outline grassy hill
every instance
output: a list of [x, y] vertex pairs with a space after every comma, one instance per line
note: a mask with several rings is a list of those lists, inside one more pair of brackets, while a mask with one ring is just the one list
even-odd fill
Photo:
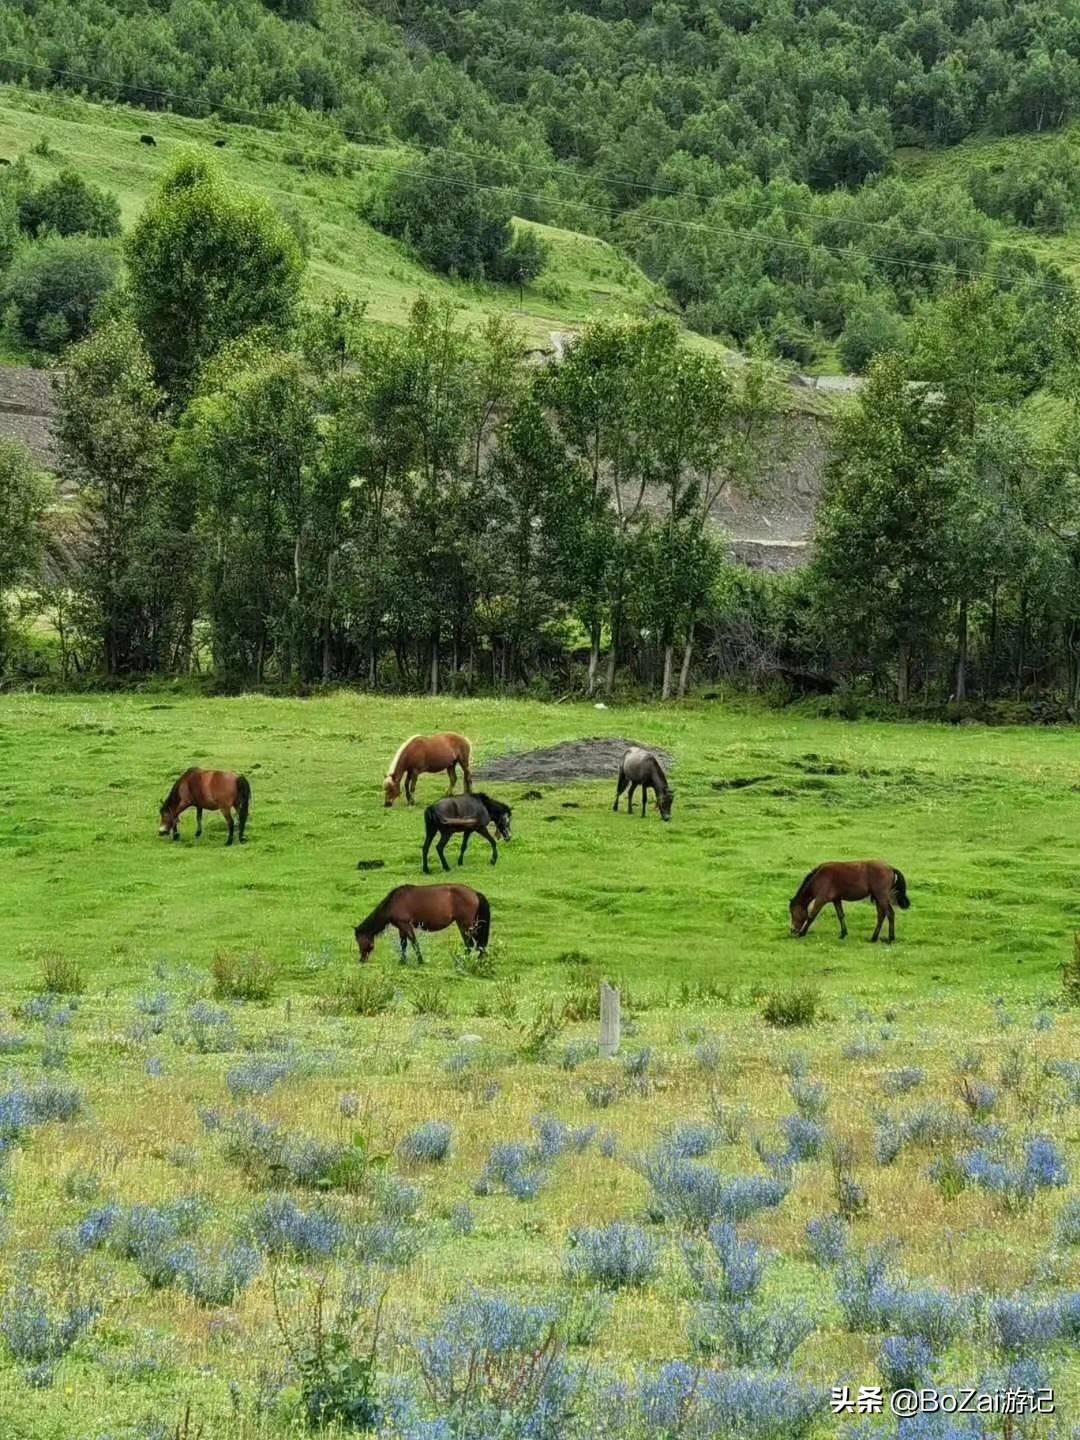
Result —
[[[420, 291], [450, 299], [468, 320], [478, 322], [495, 313], [510, 314], [532, 341], [549, 345], [551, 332], [577, 326], [602, 313], [638, 313], [665, 303], [664, 294], [633, 264], [600, 239], [548, 226], [536, 226], [551, 246], [550, 263], [542, 276], [520, 296], [516, 288], [497, 284], [458, 283], [424, 269], [398, 244], [362, 221], [357, 210], [366, 180], [377, 169], [393, 162], [394, 150], [345, 144], [335, 153], [343, 174], [322, 174], [314, 167], [326, 153], [312, 137], [89, 103], [79, 98], [31, 93], [15, 87], [0, 87], [0, 156], [12, 161], [25, 155], [36, 173], [47, 178], [67, 166], [119, 196], [125, 227], [134, 219], [162, 170], [182, 146], [226, 143], [214, 152], [229, 175], [284, 210], [292, 208], [306, 220], [312, 235], [308, 283], [313, 294], [343, 290], [366, 299], [371, 322], [400, 325]], [[143, 132], [154, 135], [154, 148], [139, 143]]]

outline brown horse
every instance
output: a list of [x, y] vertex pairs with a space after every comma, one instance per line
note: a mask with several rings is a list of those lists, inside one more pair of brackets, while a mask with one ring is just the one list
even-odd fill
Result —
[[197, 815], [196, 839], [202, 834], [202, 816], [204, 810], [221, 810], [228, 826], [227, 846], [233, 844], [234, 826], [232, 811], [235, 806], [239, 823], [239, 840], [243, 844], [251, 799], [250, 784], [244, 776], [230, 771], [215, 771], [191, 768], [181, 775], [160, 808], [159, 836], [171, 835], [174, 842], [180, 839], [178, 824], [180, 816], [187, 808], [195, 807]]
[[450, 794], [454, 792], [458, 765], [462, 767], [465, 791], [472, 791], [472, 745], [466, 737], [451, 731], [430, 736], [413, 736], [401, 745], [390, 766], [384, 784], [384, 804], [390, 808], [401, 792], [403, 775], [406, 802], [412, 806], [417, 779], [420, 774], [446, 770], [450, 783]]
[[884, 920], [888, 919], [888, 943], [895, 939], [893, 897], [900, 909], [909, 909], [906, 880], [901, 871], [883, 861], [857, 862], [831, 862], [821, 865], [806, 876], [790, 903], [791, 933], [799, 937], [805, 936], [819, 913], [829, 902], [834, 905], [840, 925], [840, 939], [846, 938], [847, 932], [842, 901], [859, 901], [872, 898], [877, 910], [877, 922], [870, 943], [878, 941]]
[[444, 884], [427, 886], [403, 885], [392, 890], [366, 919], [356, 926], [354, 932], [362, 963], [370, 958], [377, 936], [390, 925], [396, 928], [400, 942], [402, 964], [406, 963], [407, 945], [411, 942], [419, 964], [424, 962], [417, 938], [417, 930], [440, 931], [455, 923], [467, 948], [485, 951], [490, 935], [490, 906], [486, 896], [464, 885]]

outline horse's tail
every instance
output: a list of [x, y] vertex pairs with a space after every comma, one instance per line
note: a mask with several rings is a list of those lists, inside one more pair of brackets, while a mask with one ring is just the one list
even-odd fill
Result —
[[893, 888], [898, 906], [906, 911], [910, 906], [910, 901], [907, 892], [907, 885], [906, 878], [900, 870], [894, 868], [894, 877]]
[[477, 915], [472, 928], [470, 947], [482, 951], [487, 949], [490, 936], [491, 914], [489, 901], [485, 895], [478, 892], [478, 904]]
[[459, 738], [463, 741], [464, 751], [461, 761], [465, 774], [464, 778], [465, 788], [471, 793], [471, 778], [473, 750], [472, 741], [467, 737], [463, 735]]
[[433, 834], [439, 827], [439, 819], [437, 813], [437, 809], [435, 803], [425, 807], [424, 818], [427, 835]]
[[251, 801], [251, 785], [245, 776], [239, 775], [237, 781], [237, 789], [238, 793], [237, 808], [241, 828], [247, 823]]

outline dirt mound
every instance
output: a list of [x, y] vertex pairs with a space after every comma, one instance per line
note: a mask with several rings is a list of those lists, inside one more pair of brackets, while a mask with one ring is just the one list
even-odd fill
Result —
[[[639, 742], [624, 739], [596, 737], [566, 742], [538, 750], [504, 755], [486, 762], [478, 773], [478, 778], [505, 781], [561, 781], [614, 778], [625, 751]], [[664, 750], [654, 749], [654, 753], [666, 768], [674, 765], [673, 757]]]

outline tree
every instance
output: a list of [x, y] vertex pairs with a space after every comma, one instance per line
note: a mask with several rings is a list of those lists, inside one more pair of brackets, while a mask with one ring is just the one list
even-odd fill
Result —
[[303, 260], [294, 235], [269, 204], [228, 183], [216, 165], [201, 155], [185, 154], [168, 171], [126, 238], [125, 247], [132, 311], [154, 366], [155, 379], [176, 406], [192, 395], [200, 369], [232, 341], [258, 329], [273, 335], [285, 334], [294, 322], [303, 270]]
[[0, 676], [6, 672], [10, 648], [8, 605], [13, 593], [20, 587], [40, 581], [39, 569], [43, 548], [43, 518], [50, 499], [49, 485], [44, 476], [38, 471], [25, 447], [14, 441], [0, 438], [0, 617]]
[[69, 352], [58, 392], [58, 430], [61, 475], [78, 494], [86, 516], [85, 538], [77, 578], [88, 633], [109, 678], [167, 670], [180, 664], [190, 638], [194, 560], [190, 532], [194, 513], [189, 496], [173, 480], [165, 465], [170, 430], [161, 415], [162, 395], [153, 382], [151, 363], [130, 320], [117, 318]]
[[926, 654], [956, 601], [959, 542], [971, 507], [947, 464], [957, 432], [953, 414], [928, 385], [912, 382], [901, 359], [891, 356], [875, 361], [854, 406], [837, 423], [824, 491], [817, 518], [814, 568], [820, 616], [829, 634], [848, 641], [853, 654], [895, 665], [898, 703], [908, 702], [913, 660]]
[[100, 238], [114, 238], [120, 234], [120, 206], [115, 196], [87, 182], [74, 170], [63, 170], [56, 178], [37, 188], [27, 188], [19, 201], [19, 225], [23, 232], [37, 238], [49, 233], [63, 236], [84, 234]]
[[839, 344], [839, 356], [846, 371], [859, 374], [865, 373], [871, 362], [879, 355], [890, 352], [900, 352], [905, 348], [906, 334], [903, 322], [883, 301], [875, 298], [867, 301], [853, 310], [849, 316]]
[[51, 236], [24, 249], [17, 255], [4, 280], [2, 298], [12, 332], [20, 342], [38, 350], [56, 354], [68, 344], [84, 338], [117, 280], [120, 262], [110, 243], [82, 236], [66, 237]]

